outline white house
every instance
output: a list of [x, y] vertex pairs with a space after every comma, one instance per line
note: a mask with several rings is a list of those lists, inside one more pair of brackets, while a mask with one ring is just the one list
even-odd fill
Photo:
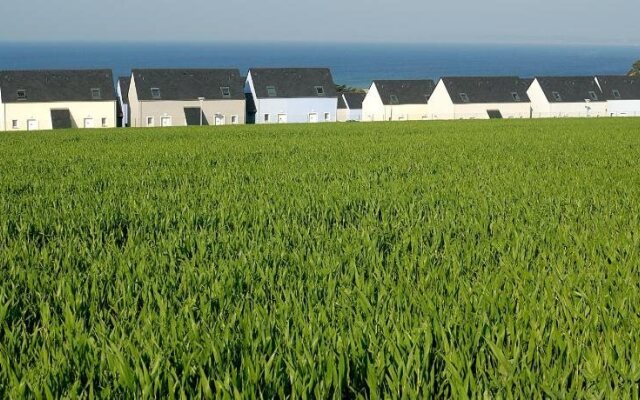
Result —
[[442, 120], [461, 119], [519, 118], [530, 118], [531, 108], [527, 90], [531, 81], [513, 76], [506, 77], [444, 77], [440, 79], [429, 101], [429, 118]]
[[595, 117], [607, 115], [607, 102], [594, 77], [575, 76], [573, 77], [536, 77], [527, 92], [531, 101], [532, 115], [535, 118], [578, 117]]
[[123, 127], [129, 126], [129, 103], [128, 96], [131, 78], [130, 77], [119, 77], [116, 86], [116, 93], [118, 100], [117, 106], [118, 112], [118, 118], [119, 122], [118, 126]]
[[199, 125], [245, 124], [245, 99], [243, 89], [243, 79], [237, 69], [133, 69], [128, 96], [130, 108], [129, 122], [132, 127], [159, 127]]
[[433, 80], [374, 80], [363, 102], [362, 111], [362, 121], [393, 121], [424, 120], [428, 118], [428, 102], [435, 88], [435, 84]]
[[607, 104], [607, 115], [614, 116], [640, 116], [640, 78], [636, 77], [622, 76], [596, 76], [596, 82], [601, 90]]
[[245, 85], [245, 92], [250, 99], [248, 99], [247, 119], [248, 123], [264, 124], [273, 123], [300, 123], [335, 122], [337, 111], [337, 94], [335, 86], [330, 70], [326, 68], [251, 68], [248, 73]]
[[0, 71], [0, 130], [15, 131], [74, 128], [111, 128], [116, 126], [116, 99], [111, 70], [42, 70], [40, 71]]
[[363, 101], [365, 97], [365, 93], [356, 93], [351, 92], [340, 94], [338, 98], [337, 120], [338, 122], [357, 121], [362, 121], [362, 113]]

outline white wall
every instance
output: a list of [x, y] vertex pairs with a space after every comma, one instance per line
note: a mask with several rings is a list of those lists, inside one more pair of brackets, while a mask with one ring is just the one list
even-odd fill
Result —
[[607, 102], [607, 111], [608, 115], [613, 116], [633, 116], [640, 117], [640, 100], [611, 100]]
[[365, 97], [363, 101], [362, 116], [362, 121], [385, 121], [385, 112], [384, 105], [381, 99], [378, 90], [373, 82]]
[[[85, 118], [92, 118], [94, 123], [94, 128], [102, 128], [102, 118], [106, 119], [105, 128], [112, 128], [116, 127], [116, 105], [115, 101], [92, 101], [90, 102], [62, 102], [40, 103], [12, 103], [4, 104], [3, 108], [6, 112], [4, 124], [4, 130], [11, 131], [23, 131], [27, 130], [27, 120], [37, 120], [38, 130], [43, 130], [52, 129], [51, 109], [68, 109], [71, 115], [72, 125], [73, 128], [83, 128]], [[13, 130], [12, 126], [13, 119], [18, 121], [18, 128]]]
[[[300, 98], [286, 99], [271, 98], [267, 99], [257, 99], [256, 104], [257, 113], [255, 124], [274, 123], [278, 123], [278, 115], [286, 115], [286, 122], [291, 123], [304, 123], [309, 122], [309, 114], [314, 113], [318, 115], [318, 122], [335, 122], [337, 117], [337, 98]], [[324, 114], [329, 112], [329, 120], [325, 121]], [[265, 115], [268, 115], [268, 121], [265, 121]]]
[[531, 101], [532, 113], [533, 118], [553, 118], [576, 117], [597, 117], [608, 116], [607, 107], [607, 102], [602, 101], [596, 102], [553, 103], [548, 101], [539, 83], [536, 78], [527, 92]]
[[2, 101], [2, 92], [0, 87], [0, 130], [6, 130], [5, 121], [5, 111], [6, 113], [5, 107]]
[[[147, 127], [147, 117], [153, 117], [154, 122], [153, 127], [160, 127], [162, 117], [171, 117], [171, 126], [186, 126], [187, 124], [184, 108], [200, 108], [200, 103], [198, 100], [192, 101], [182, 101], [154, 100], [152, 101], [141, 101], [136, 108], [139, 114], [132, 114], [132, 126], [141, 127]], [[245, 124], [245, 100], [206, 100], [202, 102], [202, 111], [209, 125], [216, 125], [216, 115], [220, 115], [224, 116], [224, 120], [222, 124], [227, 125], [232, 124], [232, 117], [236, 116], [236, 124]]]
[[122, 124], [125, 126], [130, 123], [129, 122], [129, 114], [128, 105], [123, 102], [123, 96], [122, 89], [120, 85], [120, 81], [118, 79], [117, 90], [118, 100], [120, 104], [122, 110], [123, 116]]
[[337, 122], [357, 121], [361, 121], [362, 119], [362, 109], [338, 109], [337, 112]]
[[429, 108], [429, 115], [430, 119], [442, 120], [445, 119], [454, 119], [454, 105], [442, 80], [440, 80], [436, 86], [428, 102]]

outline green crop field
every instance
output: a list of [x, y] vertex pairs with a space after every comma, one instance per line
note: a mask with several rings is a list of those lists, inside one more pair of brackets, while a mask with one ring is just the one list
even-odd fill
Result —
[[640, 391], [640, 119], [591, 119], [260, 126], [0, 133], [0, 397], [194, 398], [380, 398], [638, 398]]

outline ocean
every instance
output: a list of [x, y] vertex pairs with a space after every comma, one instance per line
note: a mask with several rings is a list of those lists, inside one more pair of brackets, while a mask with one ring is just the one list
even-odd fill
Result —
[[511, 75], [526, 77], [549, 75], [625, 74], [635, 60], [640, 59], [640, 47], [606, 46], [479, 45], [447, 44], [399, 44], [235, 43], [0, 43], [0, 69], [112, 68], [115, 77], [129, 74], [132, 68], [171, 67], [238, 67], [244, 75], [249, 67], [295, 67], [320, 66], [331, 67], [336, 83], [357, 87], [368, 87], [373, 79], [411, 79], [428, 78], [437, 79], [442, 76]]

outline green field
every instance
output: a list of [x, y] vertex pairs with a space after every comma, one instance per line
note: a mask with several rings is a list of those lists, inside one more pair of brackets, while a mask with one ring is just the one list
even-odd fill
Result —
[[107, 398], [160, 397], [367, 398], [385, 397], [520, 398], [637, 398], [640, 390], [640, 119], [593, 119], [306, 125], [0, 133], [0, 397], [94, 397]]

